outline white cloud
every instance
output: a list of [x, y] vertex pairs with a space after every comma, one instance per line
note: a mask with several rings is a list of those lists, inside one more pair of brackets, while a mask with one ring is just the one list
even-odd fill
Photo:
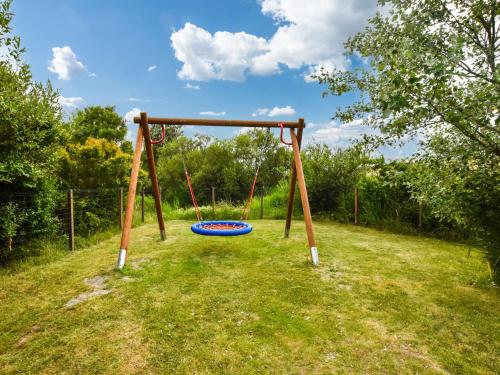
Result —
[[157, 67], [156, 65], [153, 65], [149, 66], [147, 70], [148, 70], [148, 72], [154, 71]]
[[187, 83], [184, 87], [186, 89], [199, 90], [202, 88], [198, 85], [193, 85], [189, 83]]
[[[379, 135], [380, 131], [364, 124], [362, 119], [356, 119], [348, 123], [338, 124], [334, 121], [324, 124], [307, 123], [307, 129], [315, 128], [314, 132], [306, 131], [304, 134], [304, 144], [317, 143], [325, 144], [333, 148], [346, 148], [352, 145], [354, 140], [359, 140], [365, 135]], [[418, 148], [417, 143], [418, 139], [414, 139], [406, 138], [404, 143], [398, 146], [384, 146], [377, 149], [372, 155], [375, 157], [382, 155], [390, 160], [412, 155]]]
[[295, 109], [288, 105], [285, 107], [275, 107], [270, 110], [268, 114], [269, 117], [284, 116], [290, 116], [296, 114], [296, 113]]
[[259, 108], [252, 113], [252, 117], [263, 116], [273, 117], [280, 116], [290, 116], [296, 114], [296, 110], [292, 107], [288, 105], [284, 107], [275, 107], [271, 109], [267, 108]]
[[252, 113], [252, 117], [260, 116], [264, 116], [268, 115], [268, 114], [270, 110], [267, 108], [259, 108]]
[[66, 97], [60, 96], [59, 95], [58, 100], [61, 106], [65, 109], [75, 109], [79, 107], [85, 102], [83, 98], [81, 97]]
[[377, 2], [372, 0], [259, 0], [261, 12], [275, 20], [277, 29], [272, 37], [267, 40], [263, 38], [243, 32], [237, 33], [218, 31], [213, 34], [191, 23], [186, 23], [183, 28], [172, 33], [171, 39], [176, 58], [184, 64], [178, 74], [179, 78], [203, 81], [215, 79], [224, 80], [243, 81], [247, 73], [258, 75], [268, 75], [281, 73], [280, 65], [293, 69], [305, 68], [304, 79], [308, 82], [312, 81], [309, 74], [317, 72], [320, 67], [345, 69], [350, 63], [343, 55], [343, 43], [350, 36], [363, 29], [368, 18], [376, 12]]
[[222, 116], [226, 115], [226, 112], [224, 111], [219, 112], [209, 111], [203, 111], [199, 113], [200, 115], [213, 116]]
[[172, 33], [171, 38], [172, 46], [175, 52], [175, 57], [184, 64], [178, 74], [179, 79], [202, 81], [214, 79], [236, 81], [243, 81], [246, 73], [251, 67], [254, 58], [266, 52], [268, 48], [266, 40], [243, 32], [234, 33], [222, 31], [212, 34], [205, 30], [190, 23], [186, 23], [183, 28]]
[[77, 59], [76, 55], [69, 46], [61, 47], [56, 47], [52, 48], [53, 57], [49, 64], [48, 69], [51, 72], [58, 75], [58, 79], [63, 80], [70, 80], [74, 76], [83, 73], [87, 72], [90, 77], [96, 77], [96, 73], [88, 73], [87, 69], [83, 63]]
[[133, 120], [135, 116], [136, 117], [140, 116], [141, 110], [140, 108], [134, 108], [127, 112], [123, 118], [126, 123], [129, 124], [133, 124]]
[[152, 100], [139, 98], [134, 97], [130, 97], [129, 99], [128, 97], [128, 101], [133, 102], [149, 102]]
[[359, 139], [366, 134], [375, 134], [377, 131], [363, 124], [363, 120], [357, 119], [351, 122], [343, 124], [339, 124], [334, 121], [332, 121], [326, 124], [317, 124], [311, 123], [307, 124], [307, 128], [312, 128], [316, 129], [315, 131], [306, 136], [308, 142], [324, 143], [333, 147], [345, 147], [351, 144], [354, 139]]
[[313, 82], [317, 82], [317, 80], [311, 76], [316, 76], [320, 74], [322, 70], [331, 71], [335, 68], [346, 68], [343, 65], [343, 61], [327, 60], [318, 62], [316, 65], [310, 65], [307, 70], [303, 74], [305, 82], [309, 83]]
[[125, 139], [131, 142], [134, 146], [135, 147], [136, 138], [138, 129], [137, 126], [139, 125], [134, 124], [133, 121], [134, 117], [140, 116], [141, 110], [142, 109], [138, 108], [135, 107], [132, 109], [124, 115], [123, 119], [125, 122], [127, 126], [127, 135], [126, 133]]

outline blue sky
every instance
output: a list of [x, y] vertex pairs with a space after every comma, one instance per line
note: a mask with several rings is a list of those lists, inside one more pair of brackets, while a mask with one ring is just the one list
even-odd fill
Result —
[[[67, 113], [87, 105], [114, 105], [120, 115], [129, 117], [139, 109], [147, 112], [152, 116], [175, 117], [215, 117], [229, 119], [293, 119], [304, 117], [309, 126], [306, 137], [334, 145], [344, 146], [349, 138], [358, 135], [364, 130], [359, 123], [342, 125], [330, 121], [336, 107], [351, 102], [353, 97], [321, 99], [321, 93], [326, 89], [307, 77], [320, 66], [348, 68], [357, 62], [344, 59], [342, 42], [361, 29], [376, 10], [375, 1], [359, 0], [291, 0], [143, 1], [15, 0], [13, 6], [15, 16], [13, 24], [14, 33], [20, 35], [27, 52], [24, 58], [31, 67], [35, 79], [41, 81], [49, 80], [60, 90], [61, 101]], [[188, 128], [187, 135], [200, 131], [221, 137], [233, 135], [234, 129]]]

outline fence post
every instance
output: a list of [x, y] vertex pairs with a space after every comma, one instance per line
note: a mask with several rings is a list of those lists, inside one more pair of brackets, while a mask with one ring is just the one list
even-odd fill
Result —
[[145, 221], [145, 189], [143, 185], [141, 192], [141, 218], [143, 224]]
[[264, 193], [265, 192], [261, 191], [260, 200], [260, 218], [262, 221], [264, 214]]
[[216, 203], [215, 194], [215, 187], [212, 186], [211, 188], [212, 204], [213, 212], [215, 217], [216, 208], [215, 207]]
[[358, 202], [358, 188], [359, 187], [355, 186], [354, 193], [354, 223], [357, 225], [359, 221], [358, 218], [359, 213]]
[[122, 186], [119, 190], [119, 226], [121, 230], [123, 227], [123, 188]]
[[69, 189], [67, 195], [67, 201], [68, 219], [69, 249], [73, 251], [75, 249], [74, 234], [74, 215], [73, 194], [73, 189]]
[[419, 201], [419, 210], [418, 215], [419, 213], [418, 220], [418, 224], [419, 228], [422, 228], [423, 222], [423, 205], [421, 201]]

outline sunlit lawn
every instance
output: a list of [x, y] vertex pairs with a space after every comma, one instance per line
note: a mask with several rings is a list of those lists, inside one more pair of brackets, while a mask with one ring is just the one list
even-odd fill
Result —
[[[38, 265], [26, 265], [14, 272], [0, 273], [0, 373], [105, 373], [109, 374], [186, 373], [340, 373], [494, 374], [500, 367], [500, 297], [498, 288], [491, 286], [481, 254], [473, 250], [469, 258], [467, 247], [436, 240], [391, 234], [355, 226], [315, 223], [321, 264], [316, 270], [308, 264], [305, 232], [302, 221], [294, 223], [290, 239], [283, 239], [283, 221], [254, 221], [255, 230], [249, 235], [233, 238], [208, 238], [191, 234], [188, 221], [167, 221], [168, 240], [160, 243], [157, 227], [151, 223], [133, 230], [128, 267], [123, 273], [114, 271], [119, 241], [116, 236], [97, 245]], [[84, 284], [84, 278], [106, 275], [104, 290], [112, 290], [109, 294], [95, 296], [70, 308], [64, 307], [67, 302], [82, 293], [98, 290]]]

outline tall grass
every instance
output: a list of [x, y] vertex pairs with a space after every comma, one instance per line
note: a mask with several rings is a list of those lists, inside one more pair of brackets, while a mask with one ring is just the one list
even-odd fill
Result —
[[[249, 220], [266, 219], [284, 219], [286, 215], [289, 188], [288, 184], [282, 183], [267, 193], [257, 191], [251, 202], [248, 216]], [[202, 216], [204, 220], [241, 220], [246, 202], [233, 202], [221, 199], [216, 201], [216, 205], [204, 205], [199, 207]], [[181, 207], [177, 201], [169, 202], [163, 200], [162, 205], [163, 216], [167, 220], [197, 220], [195, 209], [191, 206], [185, 207]], [[154, 216], [155, 208], [153, 196], [145, 196], [144, 202], [146, 215], [148, 217]], [[294, 218], [302, 218], [302, 211], [300, 205], [300, 199], [298, 191], [295, 197], [294, 212]], [[141, 203], [141, 197], [137, 197], [136, 202], [136, 210], [140, 209]], [[134, 225], [139, 224], [140, 212], [135, 216]]]

